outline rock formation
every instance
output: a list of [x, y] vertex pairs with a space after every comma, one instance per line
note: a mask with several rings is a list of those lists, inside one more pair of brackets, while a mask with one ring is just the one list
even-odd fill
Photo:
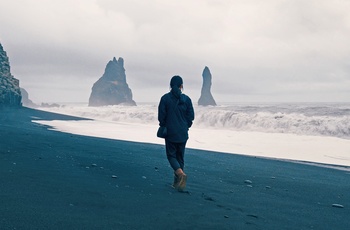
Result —
[[9, 59], [6, 52], [3, 49], [3, 47], [0, 43], [0, 106], [14, 106], [18, 107], [21, 106], [21, 94], [19, 84], [19, 80], [15, 78], [11, 75]]
[[28, 107], [32, 108], [39, 107], [29, 99], [29, 95], [27, 91], [23, 88], [20, 88], [21, 93], [22, 97], [22, 105]]
[[89, 100], [89, 106], [95, 106], [116, 105], [120, 104], [127, 105], [136, 105], [135, 101], [133, 101], [132, 96], [132, 92], [128, 85], [126, 81], [126, 76], [124, 66], [124, 60], [120, 57], [117, 61], [115, 56], [112, 61], [109, 61], [105, 69], [103, 76], [93, 85], [91, 94]]
[[59, 104], [55, 103], [49, 104], [51, 103], [41, 103], [40, 107], [47, 108], [57, 108], [61, 107]]
[[211, 89], [212, 81], [211, 83], [212, 77], [212, 76], [208, 67], [206, 66], [203, 71], [202, 75], [203, 79], [203, 83], [201, 91], [201, 95], [198, 102], [198, 105], [207, 106], [209, 105], [216, 106], [216, 103], [211, 93]]

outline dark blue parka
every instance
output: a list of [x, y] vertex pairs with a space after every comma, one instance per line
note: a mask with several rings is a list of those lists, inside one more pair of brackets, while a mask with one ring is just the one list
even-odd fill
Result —
[[158, 115], [159, 125], [167, 128], [167, 135], [166, 140], [176, 143], [180, 143], [188, 141], [188, 130], [192, 125], [194, 118], [194, 111], [192, 103], [190, 98], [186, 95], [181, 93], [180, 89], [172, 89], [170, 92], [162, 96], [158, 108]]

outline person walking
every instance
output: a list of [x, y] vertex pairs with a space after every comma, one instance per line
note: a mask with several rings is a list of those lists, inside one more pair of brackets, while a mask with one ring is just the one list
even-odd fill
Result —
[[158, 116], [159, 126], [167, 128], [167, 134], [165, 138], [166, 155], [171, 167], [174, 171], [174, 180], [173, 187], [182, 192], [186, 186], [187, 176], [184, 171], [184, 157], [186, 144], [189, 137], [188, 134], [188, 130], [192, 125], [194, 118], [194, 111], [191, 99], [186, 95], [182, 93], [183, 87], [183, 79], [177, 75], [171, 78], [170, 85], [171, 91], [162, 96], [158, 108]]

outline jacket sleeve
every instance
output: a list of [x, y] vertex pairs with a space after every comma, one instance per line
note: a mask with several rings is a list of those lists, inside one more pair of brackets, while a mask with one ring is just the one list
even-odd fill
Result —
[[160, 101], [160, 102], [158, 106], [158, 116], [159, 126], [165, 127], [166, 125], [166, 106], [165, 97], [163, 96]]
[[187, 105], [186, 118], [188, 125], [189, 129], [192, 126], [194, 118], [195, 114], [194, 116], [194, 111], [191, 99], [188, 97], [186, 101]]

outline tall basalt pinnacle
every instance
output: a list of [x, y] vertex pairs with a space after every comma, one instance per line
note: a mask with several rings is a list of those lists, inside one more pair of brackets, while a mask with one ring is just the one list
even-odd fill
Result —
[[132, 92], [128, 85], [126, 81], [126, 76], [124, 66], [124, 60], [120, 57], [118, 60], [114, 57], [106, 66], [105, 71], [102, 77], [93, 85], [91, 94], [89, 100], [89, 106], [97, 106], [116, 105], [120, 104], [127, 105], [136, 105], [132, 98]]
[[6, 52], [4, 51], [3, 47], [0, 42], [0, 107], [5, 106], [11, 106], [20, 107], [21, 105], [21, 100], [22, 98], [20, 89], [19, 84], [19, 80], [13, 77], [10, 71], [10, 66], [9, 59]]
[[198, 105], [207, 106], [211, 105], [212, 106], [216, 106], [216, 103], [211, 93], [212, 77], [212, 76], [208, 67], [206, 66], [203, 71], [202, 75], [203, 79], [203, 83], [201, 91], [201, 95], [198, 101]]

